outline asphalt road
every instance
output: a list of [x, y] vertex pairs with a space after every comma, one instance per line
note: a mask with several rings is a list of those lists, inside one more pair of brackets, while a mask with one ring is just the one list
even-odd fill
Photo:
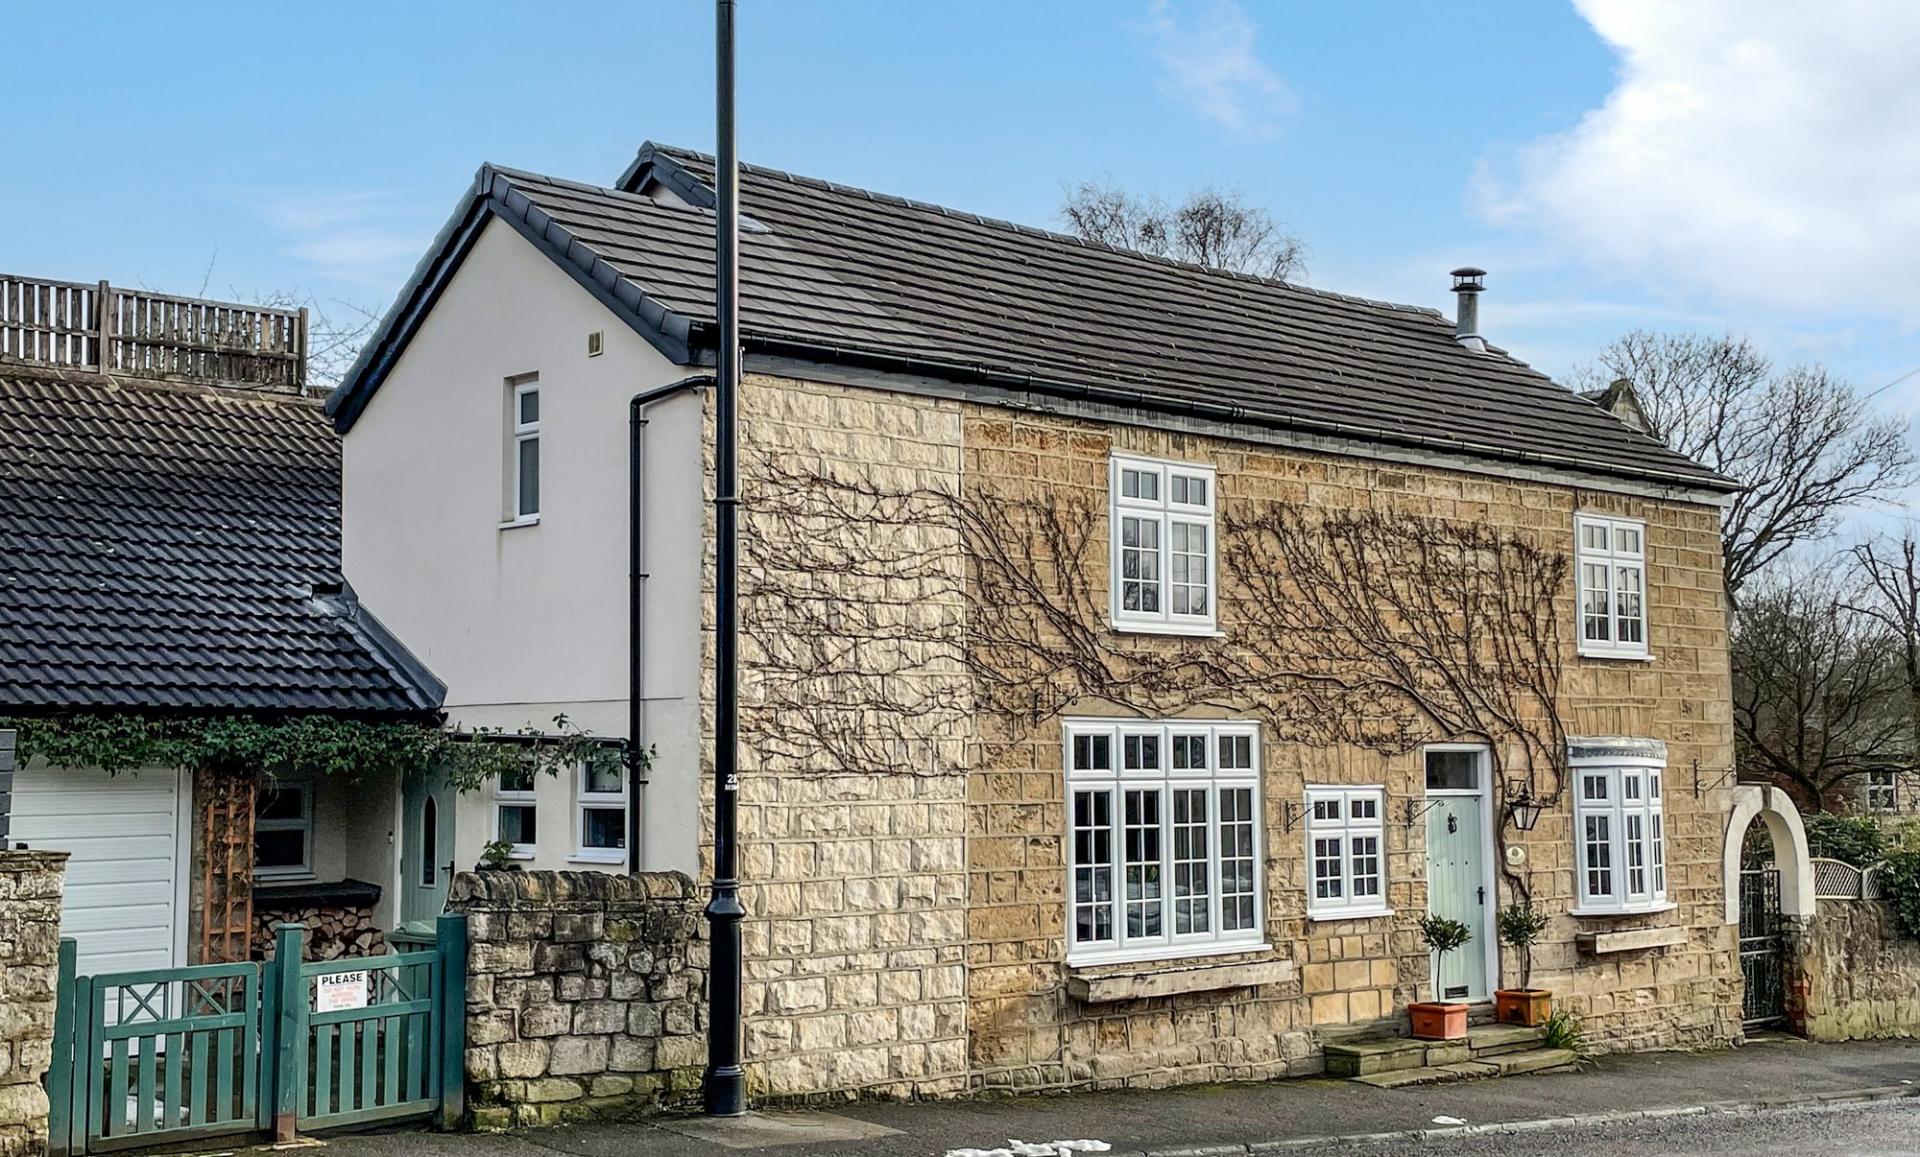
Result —
[[1418, 1142], [1398, 1141], [1390, 1144], [1348, 1144], [1288, 1150], [1299, 1157], [1373, 1157], [1431, 1154], [1452, 1157], [1644, 1157], [1740, 1155], [1744, 1157], [1910, 1157], [1920, 1153], [1920, 1098], [1814, 1108], [1702, 1114], [1633, 1121], [1613, 1125], [1445, 1137]]

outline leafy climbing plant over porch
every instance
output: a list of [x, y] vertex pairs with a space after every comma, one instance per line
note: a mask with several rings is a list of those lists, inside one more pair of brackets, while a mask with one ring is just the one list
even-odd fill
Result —
[[598, 769], [623, 767], [625, 755], [621, 747], [582, 731], [563, 716], [555, 717], [553, 734], [491, 730], [449, 730], [418, 723], [355, 720], [324, 716], [259, 717], [77, 712], [0, 720], [0, 729], [17, 729], [23, 758], [43, 758], [53, 766], [118, 772], [145, 767], [174, 767], [244, 777], [401, 777], [438, 771], [459, 791], [472, 791], [505, 772], [532, 766], [536, 772], [550, 774], [584, 763]]

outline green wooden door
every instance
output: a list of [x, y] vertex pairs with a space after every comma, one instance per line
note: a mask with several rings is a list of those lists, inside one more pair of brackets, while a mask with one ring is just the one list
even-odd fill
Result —
[[425, 932], [444, 910], [454, 868], [454, 793], [441, 777], [411, 777], [403, 790], [402, 875], [400, 901], [400, 922], [406, 926], [417, 926]]
[[1450, 794], [1431, 796], [1427, 822], [1429, 909], [1433, 914], [1460, 921], [1470, 929], [1474, 939], [1441, 960], [1434, 988], [1435, 999], [1475, 1002], [1489, 999], [1486, 950], [1491, 929], [1489, 884], [1486, 869], [1482, 799], [1478, 794]]

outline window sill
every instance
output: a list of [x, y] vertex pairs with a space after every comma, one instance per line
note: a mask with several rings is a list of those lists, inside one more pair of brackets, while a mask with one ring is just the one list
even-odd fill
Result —
[[522, 527], [537, 526], [540, 522], [540, 516], [536, 514], [503, 521], [498, 524], [498, 529], [503, 531]]
[[1271, 943], [1263, 941], [1208, 942], [1169, 945], [1138, 949], [1109, 949], [1069, 953], [1066, 963], [1070, 969], [1097, 968], [1113, 965], [1143, 964], [1235, 954], [1247, 954], [1273, 951]]
[[628, 858], [624, 848], [605, 851], [587, 850], [578, 851], [568, 859], [570, 863], [607, 865], [624, 865]]
[[[1296, 976], [1293, 961], [1268, 959], [1198, 963], [1184, 966], [1122, 965], [1092, 969], [1071, 966], [1067, 982], [1068, 995], [1083, 1003], [1096, 1004], [1148, 999], [1189, 993], [1246, 988], [1292, 981]], [[1242, 952], [1262, 951], [1266, 946], [1242, 946]]]
[[317, 875], [314, 871], [306, 869], [296, 870], [263, 870], [255, 868], [251, 878], [260, 886], [270, 886], [284, 884], [295, 884], [317, 880]]
[[1657, 657], [1650, 652], [1632, 652], [1596, 650], [1581, 648], [1578, 652], [1579, 657], [1584, 659], [1613, 660], [1630, 662], [1653, 663]]
[[1212, 624], [1153, 622], [1135, 622], [1118, 619], [1110, 619], [1110, 628], [1119, 633], [1165, 635], [1204, 638], [1225, 638], [1225, 633]]
[[534, 846], [516, 846], [508, 854], [507, 859], [518, 861], [530, 861], [535, 858], [536, 852]]
[[1677, 903], [1673, 901], [1666, 901], [1654, 904], [1646, 904], [1620, 908], [1605, 908], [1575, 907], [1569, 910], [1569, 915], [1579, 918], [1605, 918], [1639, 916], [1667, 912], [1677, 909]]
[[1387, 907], [1344, 910], [1333, 910], [1309, 911], [1308, 919], [1313, 922], [1330, 922], [1375, 919], [1394, 916], [1395, 910]]

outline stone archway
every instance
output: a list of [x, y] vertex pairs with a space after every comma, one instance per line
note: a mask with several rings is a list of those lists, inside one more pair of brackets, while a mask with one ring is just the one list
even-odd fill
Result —
[[1773, 786], [1740, 784], [1730, 790], [1732, 805], [1726, 828], [1723, 856], [1724, 918], [1726, 924], [1739, 924], [1739, 900], [1737, 884], [1740, 878], [1742, 848], [1748, 827], [1756, 817], [1763, 822], [1772, 841], [1780, 876], [1779, 907], [1781, 916], [1804, 920], [1814, 915], [1816, 896], [1811, 859], [1804, 828], [1796, 806], [1785, 792]]

